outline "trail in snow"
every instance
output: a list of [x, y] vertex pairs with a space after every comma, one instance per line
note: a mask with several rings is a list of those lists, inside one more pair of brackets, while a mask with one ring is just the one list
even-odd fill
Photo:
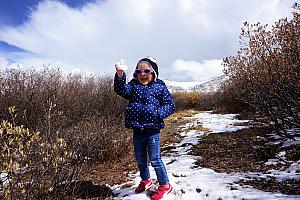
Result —
[[[235, 123], [239, 123], [247, 122], [247, 120], [237, 120], [233, 118], [237, 115], [231, 114], [227, 114], [223, 115], [219, 114], [211, 114], [211, 112], [203, 112], [192, 117], [193, 122], [182, 126], [182, 131], [180, 134], [185, 137], [179, 144], [175, 144], [176, 148], [173, 152], [172, 156], [162, 158], [166, 166], [170, 182], [173, 186], [175, 190], [175, 194], [165, 199], [184, 200], [216, 200], [220, 198], [223, 200], [240, 199], [281, 200], [285, 199], [290, 200], [300, 199], [300, 196], [286, 195], [280, 193], [260, 191], [251, 187], [241, 186], [234, 183], [244, 177], [245, 174], [233, 173], [229, 174], [223, 173], [218, 173], [211, 169], [205, 168], [196, 168], [194, 162], [200, 158], [186, 154], [191, 150], [192, 145], [196, 145], [203, 135], [206, 135], [210, 133], [227, 132], [239, 130], [248, 127], [234, 125]], [[135, 194], [134, 191], [140, 181], [139, 173], [132, 175], [133, 186], [129, 188], [122, 188], [122, 185], [117, 185], [112, 187], [113, 192], [118, 196], [114, 200], [124, 199], [125, 200], [150, 200], [145, 193]], [[201, 124], [204, 128], [209, 128], [209, 131], [203, 132], [198, 132], [195, 130], [189, 130], [192, 126]], [[151, 178], [156, 179], [155, 173], [151, 166]]]

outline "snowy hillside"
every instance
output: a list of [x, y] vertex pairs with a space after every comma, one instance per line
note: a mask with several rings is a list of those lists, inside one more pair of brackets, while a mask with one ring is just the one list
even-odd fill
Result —
[[222, 76], [215, 77], [205, 81], [197, 82], [199, 81], [189, 82], [179, 82], [167, 80], [163, 80], [166, 84], [171, 93], [178, 92], [202, 92], [207, 93], [217, 91], [217, 90], [220, 86], [222, 83], [222, 82], [226, 80], [226, 76], [224, 75], [220, 75]]

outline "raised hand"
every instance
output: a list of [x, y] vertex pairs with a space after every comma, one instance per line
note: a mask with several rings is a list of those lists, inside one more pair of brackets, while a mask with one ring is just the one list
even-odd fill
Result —
[[128, 70], [127, 64], [126, 63], [124, 59], [120, 59], [115, 65], [116, 71], [118, 77], [122, 77], [124, 72], [124, 71]]

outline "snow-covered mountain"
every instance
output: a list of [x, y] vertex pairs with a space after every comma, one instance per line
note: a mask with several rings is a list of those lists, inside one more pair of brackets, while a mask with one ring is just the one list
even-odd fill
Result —
[[164, 80], [168, 88], [171, 93], [178, 92], [200, 92], [207, 93], [217, 91], [217, 90], [220, 86], [226, 79], [226, 76], [224, 75], [220, 75], [222, 76], [214, 77], [212, 78], [204, 81], [198, 82], [200, 81], [188, 82], [181, 82], [166, 80]]

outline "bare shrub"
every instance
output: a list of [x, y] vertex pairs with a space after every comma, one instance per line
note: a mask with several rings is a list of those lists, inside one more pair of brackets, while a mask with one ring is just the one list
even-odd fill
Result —
[[230, 83], [234, 88], [234, 90], [239, 98], [257, 110], [262, 113], [266, 113], [273, 122], [277, 130], [288, 138], [290, 136], [285, 129], [296, 127], [300, 127], [300, 87], [299, 83], [300, 71], [300, 58], [299, 54], [300, 50], [300, 14], [294, 12], [293, 17], [289, 22], [287, 19], [281, 19], [273, 25], [271, 30], [267, 30], [267, 25], [264, 26], [259, 23], [250, 25], [245, 21], [240, 38], [240, 49], [237, 54], [238, 55], [225, 58], [223, 62], [226, 74], [230, 77]]
[[215, 92], [206, 93], [194, 92], [181, 92], [173, 93], [172, 95], [176, 104], [176, 110], [179, 111], [191, 109], [202, 110], [214, 110], [218, 112], [229, 113], [237, 113], [245, 110], [249, 108], [249, 106], [242, 102], [236, 95], [233, 91], [231, 86], [226, 82]]
[[93, 117], [82, 121], [66, 131], [66, 137], [68, 141], [72, 146], [76, 147], [77, 153], [77, 159], [82, 160], [85, 162], [101, 162], [118, 159], [126, 155], [131, 149], [131, 134], [129, 130], [125, 130], [119, 125], [124, 122], [117, 119], [101, 117]]
[[203, 94], [200, 98], [199, 102], [201, 110], [213, 110], [217, 112], [226, 113], [238, 113], [251, 110], [251, 107], [245, 103], [240, 100], [236, 94], [235, 95], [234, 88], [229, 84], [226, 80], [216, 92], [208, 93]]
[[[2, 105], [0, 109], [0, 115], [1, 119], [9, 119], [9, 114], [5, 108], [12, 106], [18, 107], [18, 114], [15, 118], [15, 124], [24, 124], [34, 130], [40, 132], [42, 138], [45, 138], [50, 141], [58, 136], [67, 139], [68, 135], [67, 132], [77, 126], [82, 127], [84, 122], [88, 122], [90, 128], [81, 129], [84, 131], [91, 130], [96, 130], [102, 134], [116, 135], [116, 131], [122, 132], [123, 124], [123, 110], [126, 102], [117, 96], [111, 87], [113, 83], [112, 78], [80, 74], [64, 74], [58, 69], [43, 68], [45, 69], [38, 71], [34, 69], [21, 70], [23, 69], [7, 69], [1, 71], [0, 82], [0, 101]], [[86, 140], [82, 134], [76, 137], [79, 140]], [[110, 144], [106, 142], [105, 145]], [[86, 146], [92, 148], [92, 146]]]
[[216, 101], [215, 96], [216, 98], [216, 93], [206, 93], [202, 95], [199, 100], [199, 106], [201, 109], [202, 110], [215, 110], [216, 108]]
[[[60, 184], [64, 182], [70, 182], [78, 177], [80, 173], [77, 167], [70, 164], [74, 156], [74, 151], [70, 150], [65, 142], [62, 138], [58, 138], [53, 142], [44, 141], [38, 132], [33, 132], [23, 126], [24, 125], [18, 126], [14, 125], [14, 122], [2, 121], [0, 128], [0, 156], [1, 160], [0, 167], [0, 172], [5, 173], [5, 180], [2, 186], [2, 190], [1, 195], [3, 199], [52, 199], [64, 197], [67, 186], [59, 190], [55, 189]], [[15, 108], [11, 107], [10, 112], [15, 118]]]
[[[24, 170], [12, 179], [15, 187], [19, 187], [15, 183], [24, 183], [24, 191], [21, 187], [21, 193], [15, 193], [12, 195], [24, 195], [29, 199], [55, 199], [60, 198], [77, 191], [74, 187], [74, 183], [80, 183], [82, 173], [81, 168], [83, 163], [110, 161], [114, 159], [118, 159], [127, 154], [130, 149], [131, 134], [124, 130], [123, 112], [126, 102], [121, 98], [117, 96], [113, 90], [113, 81], [111, 77], [79, 74], [64, 74], [58, 69], [44, 68], [43, 70], [27, 69], [8, 69], [0, 70], [0, 120], [6, 120], [11, 118], [11, 114], [7, 110], [8, 107], [15, 106], [18, 110], [14, 114], [13, 119], [15, 128], [24, 125], [34, 132], [39, 132], [39, 142], [32, 143], [27, 157], [22, 157], [24, 163], [30, 163]], [[17, 165], [14, 160], [12, 165]], [[7, 171], [3, 167], [1, 170]], [[9, 196], [13, 193], [7, 193]]]
[[175, 102], [176, 106], [176, 111], [180, 111], [190, 109], [199, 109], [199, 99], [202, 94], [198, 92], [176, 92], [178, 93], [173, 93], [172, 96]]

